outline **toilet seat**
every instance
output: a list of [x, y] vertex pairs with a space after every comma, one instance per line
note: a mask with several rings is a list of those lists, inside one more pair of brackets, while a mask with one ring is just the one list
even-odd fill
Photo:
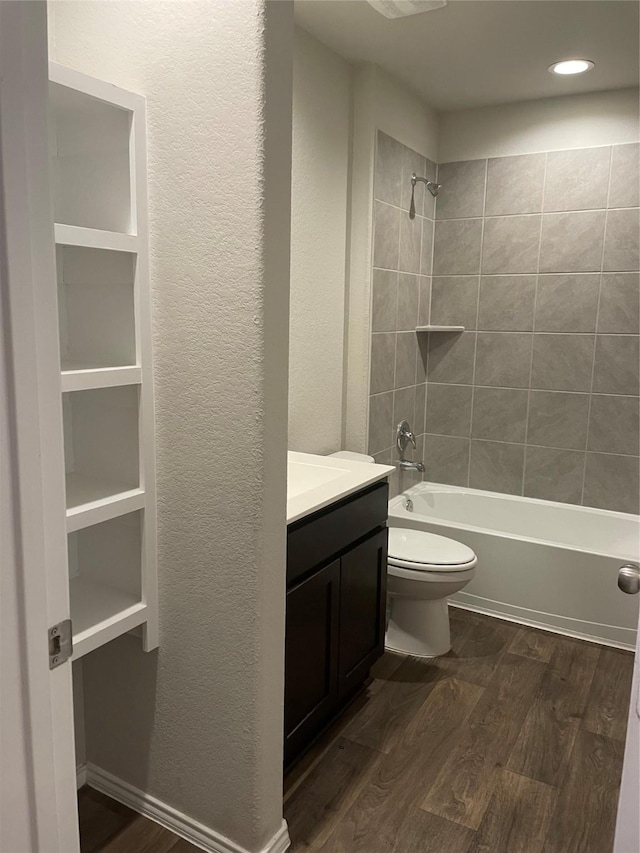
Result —
[[[424, 531], [405, 528], [391, 527], [389, 531], [388, 558], [388, 567], [405, 570], [417, 573], [424, 572], [438, 573], [463, 572], [474, 568], [477, 563], [477, 558], [473, 550], [464, 544], [451, 539]], [[398, 573], [406, 577], [405, 571]]]

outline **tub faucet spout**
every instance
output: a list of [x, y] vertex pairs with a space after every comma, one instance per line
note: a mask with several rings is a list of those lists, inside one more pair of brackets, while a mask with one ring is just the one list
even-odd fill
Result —
[[404, 459], [400, 459], [399, 464], [400, 470], [413, 470], [421, 473], [425, 473], [425, 467], [422, 461], [412, 461]]

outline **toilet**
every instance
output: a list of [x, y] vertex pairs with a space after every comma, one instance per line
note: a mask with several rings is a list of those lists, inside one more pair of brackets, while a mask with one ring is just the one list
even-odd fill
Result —
[[451, 649], [450, 630], [447, 597], [463, 589], [474, 575], [478, 559], [472, 549], [457, 541], [421, 530], [391, 527], [389, 533], [387, 568], [387, 606], [388, 620], [385, 645], [390, 650], [420, 657], [434, 657], [446, 654]]
[[[447, 598], [465, 587], [474, 576], [477, 559], [473, 549], [452, 539], [421, 530], [391, 527], [389, 531], [387, 569], [387, 626], [385, 646], [389, 650], [420, 657], [430, 658], [446, 654], [451, 649], [450, 630]], [[342, 450], [332, 456], [362, 462], [374, 462], [374, 457]]]

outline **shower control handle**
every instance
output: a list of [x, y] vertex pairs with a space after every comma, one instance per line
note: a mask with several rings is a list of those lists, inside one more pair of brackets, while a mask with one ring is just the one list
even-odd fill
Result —
[[621, 591], [628, 594], [638, 594], [640, 591], [640, 568], [633, 564], [625, 564], [619, 569], [618, 576], [618, 586]]

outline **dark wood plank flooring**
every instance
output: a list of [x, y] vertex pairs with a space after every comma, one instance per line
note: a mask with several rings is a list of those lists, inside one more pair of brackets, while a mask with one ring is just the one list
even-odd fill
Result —
[[387, 653], [374, 669], [374, 681], [365, 700], [319, 742], [285, 781], [285, 810], [294, 852], [317, 851], [324, 853], [608, 853], [612, 850], [633, 664], [632, 654], [451, 608], [452, 652], [430, 662]]
[[[388, 653], [375, 665], [372, 684], [285, 778], [285, 810], [292, 842], [291, 853], [316, 850], [325, 853], [609, 853], [612, 849], [633, 663], [631, 654], [451, 608], [452, 652], [430, 662]], [[123, 806], [86, 787], [79, 793], [81, 853], [194, 853], [197, 848]]]

